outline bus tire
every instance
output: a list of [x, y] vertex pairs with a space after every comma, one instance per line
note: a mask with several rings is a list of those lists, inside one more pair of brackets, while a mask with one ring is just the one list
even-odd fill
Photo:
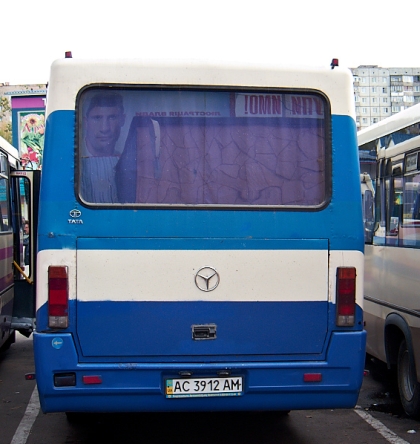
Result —
[[413, 355], [407, 344], [405, 338], [400, 345], [398, 355], [397, 377], [398, 383], [398, 390], [402, 406], [406, 414], [411, 417], [416, 418], [420, 418], [420, 385], [417, 378]]

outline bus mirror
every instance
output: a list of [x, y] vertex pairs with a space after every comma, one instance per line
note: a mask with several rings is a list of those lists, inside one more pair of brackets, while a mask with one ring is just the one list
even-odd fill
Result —
[[365, 192], [364, 207], [364, 212], [365, 220], [368, 221], [372, 221], [374, 220], [373, 207], [373, 194], [371, 190], [366, 190]]
[[371, 243], [373, 239], [374, 223], [375, 218], [374, 217], [374, 205], [373, 194], [371, 190], [365, 190], [363, 202], [363, 209], [364, 231], [365, 243]]

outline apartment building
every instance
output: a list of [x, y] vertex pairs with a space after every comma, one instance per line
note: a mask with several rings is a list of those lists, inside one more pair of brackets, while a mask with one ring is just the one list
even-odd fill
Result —
[[414, 68], [383, 68], [376, 65], [362, 65], [356, 68], [350, 68], [353, 73], [357, 129], [360, 130], [401, 111], [415, 104], [420, 103], [420, 67]]

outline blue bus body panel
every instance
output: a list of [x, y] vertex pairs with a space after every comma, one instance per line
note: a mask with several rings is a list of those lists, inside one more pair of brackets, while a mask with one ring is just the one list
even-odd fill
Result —
[[[37, 380], [42, 410], [46, 413], [59, 411], [128, 412], [151, 411], [199, 411], [274, 410], [329, 408], [352, 408], [356, 403], [363, 376], [365, 341], [365, 332], [333, 333], [328, 349], [327, 359], [308, 361], [297, 359], [293, 361], [258, 361], [242, 362], [226, 360], [215, 364], [211, 357], [205, 357], [198, 363], [151, 363], [121, 362], [117, 359], [112, 363], [80, 363], [72, 334], [34, 334], [35, 368], [43, 368], [42, 377]], [[164, 396], [165, 379], [179, 377], [179, 371], [193, 372], [195, 377], [216, 376], [218, 371], [230, 369], [232, 376], [242, 376], [244, 380], [244, 392], [242, 396], [169, 399]], [[74, 371], [76, 385], [69, 387], [53, 387], [54, 373], [67, 374]], [[99, 376], [102, 384], [88, 385], [83, 383], [82, 376]], [[322, 380], [317, 382], [303, 382], [306, 373], [322, 375]]]
[[[223, 303], [203, 302], [77, 302], [73, 301], [69, 308], [70, 312], [77, 312], [78, 316], [76, 320], [77, 334], [74, 341], [78, 344], [80, 362], [103, 358], [157, 360], [171, 358], [196, 360], [211, 355], [215, 360], [226, 359], [226, 355], [249, 356], [267, 355], [265, 356], [292, 355], [298, 350], [301, 357], [316, 354], [317, 358], [325, 349], [328, 304], [324, 302], [307, 303], [303, 302], [227, 302]], [[193, 341], [191, 324], [206, 324], [210, 322], [217, 324], [217, 340]], [[47, 314], [45, 305], [39, 312], [38, 318], [41, 322], [46, 320]]]

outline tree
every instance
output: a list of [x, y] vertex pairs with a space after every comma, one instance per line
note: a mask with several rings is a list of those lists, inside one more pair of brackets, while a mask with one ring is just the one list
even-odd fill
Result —
[[11, 112], [11, 105], [9, 99], [3, 96], [4, 97], [0, 97], [0, 136], [7, 140], [10, 143], [12, 143], [12, 125], [10, 120]]

